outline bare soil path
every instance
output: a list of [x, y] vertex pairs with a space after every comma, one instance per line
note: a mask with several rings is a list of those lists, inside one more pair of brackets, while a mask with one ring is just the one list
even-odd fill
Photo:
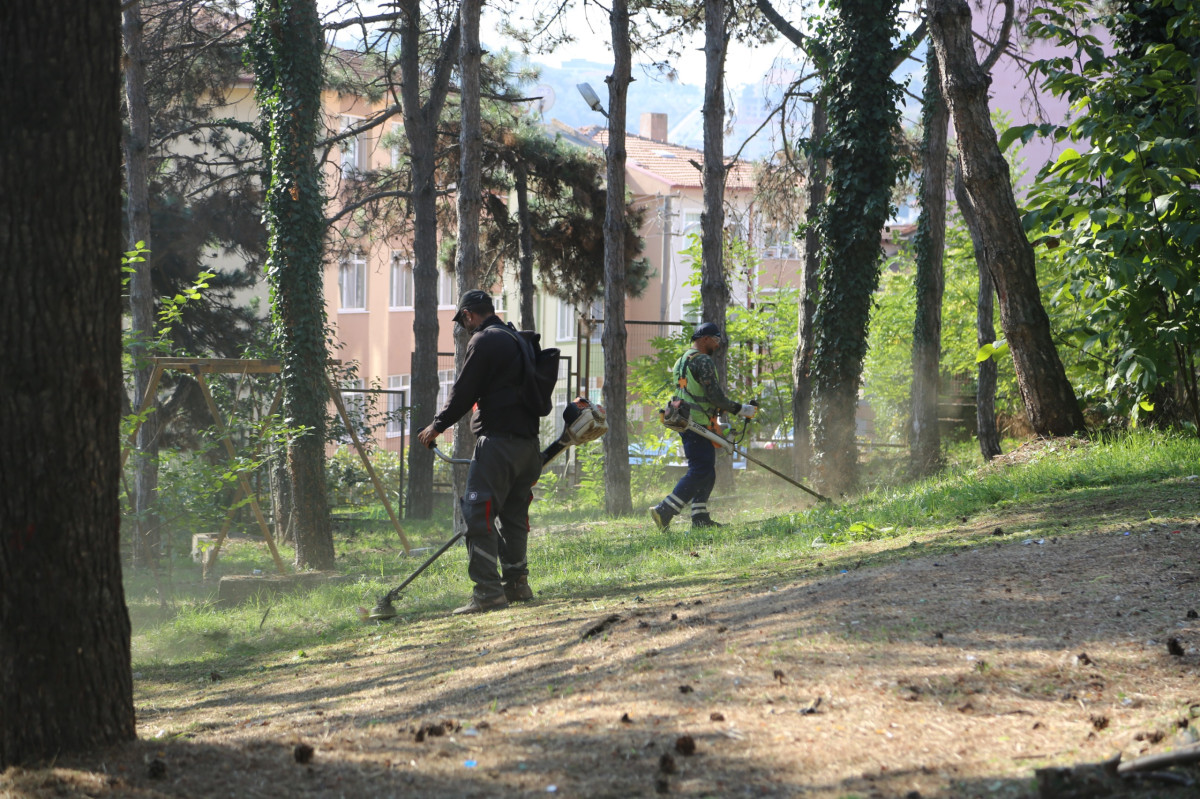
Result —
[[[1195, 742], [1200, 726], [1200, 486], [1180, 482], [1140, 492], [1085, 492], [1053, 505], [1016, 505], [933, 537], [900, 539], [818, 551], [783, 572], [732, 578], [724, 584], [635, 585], [619, 597], [550, 598], [479, 617], [383, 623], [365, 635], [260, 672], [229, 676], [197, 673], [188, 682], [136, 679], [140, 742], [34, 770], [11, 769], [0, 777], [0, 797], [315, 796], [570, 797], [1037, 797], [1034, 769], [1170, 751]], [[1153, 781], [1122, 784], [1125, 796], [1195, 797], [1200, 789]], [[1158, 507], [1134, 508], [1146, 522], [1130, 527], [1106, 522], [1141, 502]], [[1037, 537], [1022, 533], [1034, 518], [1043, 525]], [[1046, 520], [1055, 520], [1060, 533], [1046, 536]]]

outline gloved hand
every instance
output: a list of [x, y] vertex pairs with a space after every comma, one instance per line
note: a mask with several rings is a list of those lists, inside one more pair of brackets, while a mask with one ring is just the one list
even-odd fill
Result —
[[759, 410], [757, 406], [753, 404], [743, 404], [737, 412], [738, 416], [748, 419], [752, 419]]

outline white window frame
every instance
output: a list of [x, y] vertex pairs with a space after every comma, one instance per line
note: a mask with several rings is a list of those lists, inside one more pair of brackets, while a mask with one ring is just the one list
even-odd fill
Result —
[[455, 275], [439, 270], [438, 275], [438, 305], [439, 309], [452, 308], [456, 308], [455, 287]]
[[[357, 422], [365, 422], [368, 408], [366, 394], [359, 391], [351, 393], [345, 393], [341, 395], [344, 409], [348, 418], [342, 421], [352, 426]], [[341, 380], [341, 387], [345, 389], [366, 389], [364, 378]], [[351, 443], [353, 440], [347, 431], [341, 443]]]
[[367, 311], [367, 264], [365, 254], [357, 252], [340, 260], [338, 278], [340, 311], [363, 312]]
[[412, 310], [415, 302], [415, 286], [412, 261], [404, 257], [400, 251], [391, 252], [390, 267], [389, 310]]
[[394, 391], [403, 391], [403, 394], [387, 394], [387, 410], [388, 414], [386, 430], [386, 437], [392, 438], [408, 434], [410, 429], [410, 421], [408, 417], [397, 419], [392, 415], [404, 408], [411, 408], [411, 374], [388, 376], [388, 389]]
[[578, 321], [575, 305], [559, 298], [558, 302], [556, 322], [556, 341], [573, 341], [577, 339]]
[[[368, 169], [368, 153], [366, 132], [361, 132], [356, 135], [342, 140], [339, 144], [341, 151], [341, 171], [343, 178], [353, 179], [358, 177]], [[344, 133], [363, 121], [361, 117], [341, 116], [341, 127], [340, 132]]]
[[449, 398], [449, 394], [455, 378], [453, 369], [438, 369], [439, 389], [436, 407], [440, 409], [444, 407]]
[[402, 135], [402, 128], [400, 124], [392, 125], [391, 132], [393, 143], [389, 149], [390, 166], [394, 169], [401, 167], [401, 151], [400, 138]]

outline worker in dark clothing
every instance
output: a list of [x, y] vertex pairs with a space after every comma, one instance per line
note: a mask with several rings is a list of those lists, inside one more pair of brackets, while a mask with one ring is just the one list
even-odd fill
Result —
[[[673, 372], [676, 386], [675, 397], [688, 402], [692, 421], [713, 430], [718, 430], [717, 415], [721, 410], [751, 419], [757, 411], [757, 405], [738, 403], [728, 398], [720, 384], [711, 356], [722, 344], [721, 332], [715, 324], [706, 322], [695, 327], [691, 347], [674, 363]], [[688, 429], [680, 433], [688, 469], [669, 495], [650, 510], [650, 516], [659, 529], [665, 529], [690, 501], [692, 528], [720, 527], [709, 515], [707, 502], [715, 483], [716, 448], [713, 442]]]
[[419, 442], [431, 448], [439, 434], [453, 425], [474, 406], [478, 406], [470, 426], [477, 438], [461, 505], [467, 528], [466, 539], [469, 556], [468, 573], [475, 585], [470, 602], [452, 612], [456, 614], [478, 613], [503, 608], [513, 601], [526, 601], [534, 598], [529, 583], [526, 551], [529, 528], [528, 511], [532, 498], [532, 487], [540, 475], [542, 460], [538, 441], [539, 415], [521, 398], [525, 366], [517, 331], [496, 317], [491, 297], [479, 289], [463, 293], [453, 320], [472, 332], [461, 371], [449, 392], [448, 400], [429, 426], [417, 433]]

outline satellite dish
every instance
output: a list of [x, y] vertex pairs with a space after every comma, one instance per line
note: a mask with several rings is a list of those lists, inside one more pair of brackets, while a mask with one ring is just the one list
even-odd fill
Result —
[[531, 95], [536, 98], [531, 105], [531, 110], [539, 114], [543, 115], [549, 111], [554, 105], [556, 98], [555, 92], [551, 86], [547, 84], [540, 84], [532, 90]]

